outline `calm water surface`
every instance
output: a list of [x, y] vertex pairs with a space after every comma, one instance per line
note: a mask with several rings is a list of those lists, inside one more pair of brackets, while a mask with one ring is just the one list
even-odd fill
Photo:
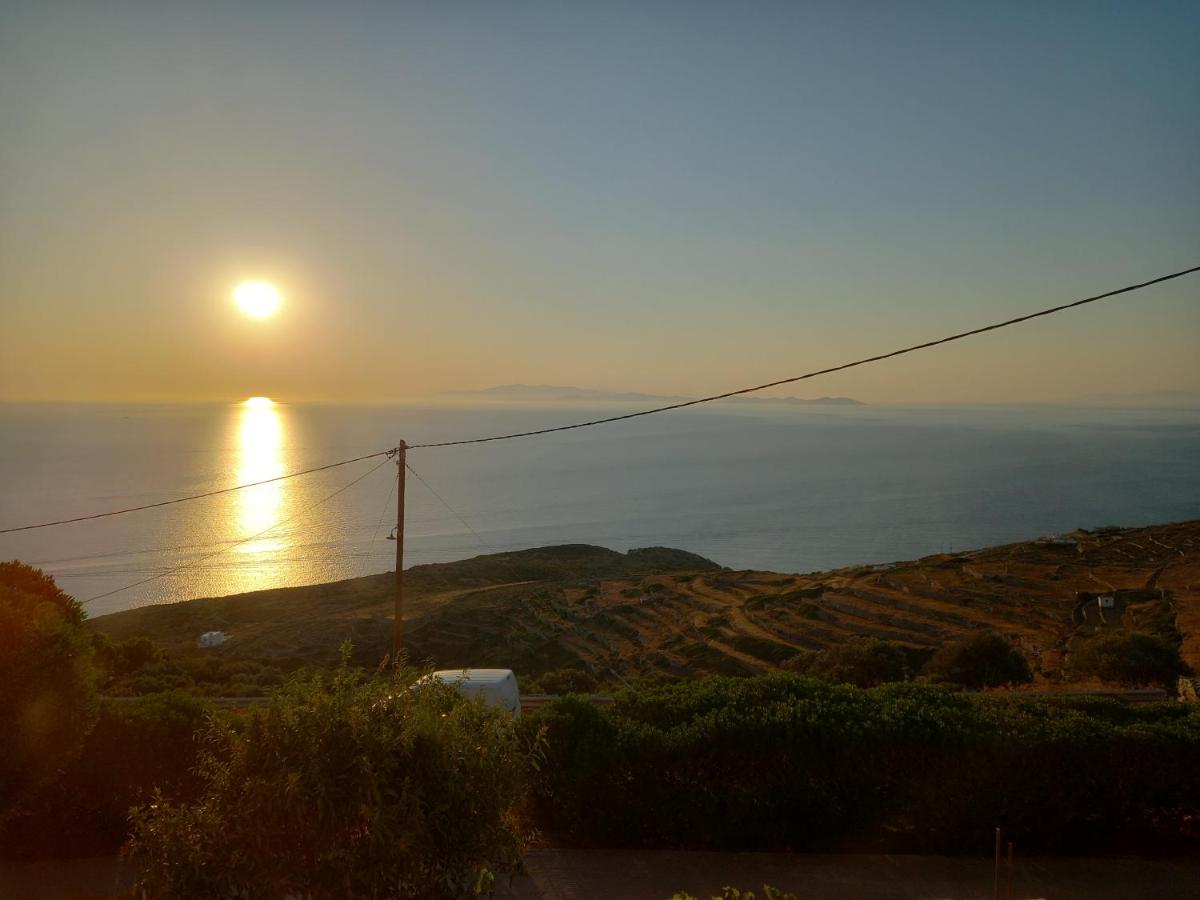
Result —
[[[410, 452], [410, 464], [471, 527], [459, 520], [419, 480], [409, 477], [407, 562], [414, 564], [554, 543], [589, 542], [620, 549], [658, 544], [692, 550], [732, 567], [801, 571], [899, 559], [1018, 540], [1078, 527], [1146, 524], [1200, 516], [1200, 410], [1033, 408], [819, 408], [770, 410], [737, 404], [510, 442]], [[551, 407], [311, 406], [251, 400], [229, 405], [0, 406], [0, 527], [146, 503], [262, 479], [393, 445], [401, 438], [414, 443], [536, 428], [593, 417], [597, 409]], [[163, 576], [88, 604], [93, 615], [139, 605], [344, 578], [391, 569], [395, 466], [376, 460], [185, 504], [93, 522], [0, 537], [0, 555], [40, 565], [83, 601], [158, 575]]]

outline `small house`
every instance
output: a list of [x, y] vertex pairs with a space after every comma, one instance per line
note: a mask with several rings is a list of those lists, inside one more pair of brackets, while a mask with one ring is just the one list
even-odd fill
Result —
[[211, 648], [220, 646], [226, 641], [226, 636], [224, 632], [218, 631], [210, 631], [202, 634], [198, 639], [198, 646], [202, 648]]

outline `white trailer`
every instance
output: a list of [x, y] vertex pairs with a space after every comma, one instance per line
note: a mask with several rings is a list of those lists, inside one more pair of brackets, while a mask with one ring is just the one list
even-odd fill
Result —
[[519, 717], [521, 713], [520, 695], [516, 677], [511, 669], [461, 669], [436, 671], [417, 682], [437, 681], [454, 687], [467, 697], [482, 696], [486, 704], [508, 711], [515, 717]]

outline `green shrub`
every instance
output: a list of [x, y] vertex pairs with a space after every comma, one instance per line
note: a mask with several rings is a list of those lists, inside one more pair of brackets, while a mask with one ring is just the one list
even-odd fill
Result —
[[44, 788], [26, 807], [0, 840], [8, 854], [33, 857], [106, 855], [116, 853], [129, 835], [129, 810], [149, 800], [156, 790], [173, 800], [191, 797], [198, 788], [196, 734], [208, 709], [200, 698], [180, 691], [127, 700], [101, 699], [97, 721], [77, 758], [62, 771], [54, 783]]
[[581, 669], [571, 668], [563, 668], [544, 673], [536, 678], [521, 678], [521, 693], [561, 695], [594, 693], [600, 684], [593, 675]]
[[1179, 676], [1189, 671], [1181, 656], [1177, 645], [1157, 635], [1134, 632], [1118, 632], [1097, 637], [1084, 643], [1073, 655], [1071, 670], [1077, 674], [1094, 675], [1105, 681], [1133, 687], [1156, 684], [1173, 691]]
[[[711, 900], [756, 900], [758, 895], [751, 891], [745, 891], [725, 885], [720, 896], [713, 896]], [[797, 895], [789, 892], [784, 892], [767, 884], [762, 886], [762, 900], [798, 900]], [[669, 900], [699, 900], [694, 896], [684, 892], [677, 892]]]
[[0, 563], [0, 824], [13, 815], [78, 754], [95, 718], [95, 672], [92, 664], [90, 639], [83, 627], [84, 614], [77, 601], [60, 590], [51, 577], [34, 568], [15, 561]]
[[164, 658], [164, 654], [146, 637], [137, 637], [125, 640], [115, 640], [103, 632], [91, 635], [95, 662], [105, 685], [139, 672], [152, 663], [160, 663]]
[[440, 897], [468, 893], [485, 869], [513, 870], [520, 860], [524, 842], [517, 818], [531, 757], [502, 715], [438, 683], [409, 690], [414, 672], [364, 677], [344, 666], [333, 672], [291, 681], [265, 705], [231, 721], [214, 719], [208, 730], [199, 770], [204, 786], [196, 803], [174, 803], [162, 797], [136, 812], [131, 854], [145, 866], [141, 888], [154, 896]]
[[900, 852], [963, 852], [987, 845], [994, 826], [1001, 825], [1031, 850], [1090, 850], [1124, 841], [1149, 847], [1181, 835], [1200, 812], [1200, 776], [1192, 762], [1200, 748], [1200, 711], [1177, 704], [1135, 710], [1107, 701], [1049, 702], [960, 693], [936, 686], [900, 682], [866, 690], [780, 673], [753, 678], [711, 678], [626, 692], [603, 708], [576, 698], [555, 702], [522, 721], [522, 729], [547, 728], [546, 761], [535, 787], [535, 812], [543, 828], [589, 843], [631, 846], [888, 850]]
[[903, 681], [908, 676], [905, 653], [894, 644], [874, 638], [852, 638], [844, 643], [825, 649], [809, 662], [806, 673], [830, 682], [851, 684], [861, 687], [871, 687], [888, 682]]
[[925, 665], [924, 672], [936, 680], [955, 684], [974, 689], [1028, 683], [1034, 678], [1026, 660], [1008, 639], [991, 631], [981, 631], [963, 640], [952, 643], [937, 651]]

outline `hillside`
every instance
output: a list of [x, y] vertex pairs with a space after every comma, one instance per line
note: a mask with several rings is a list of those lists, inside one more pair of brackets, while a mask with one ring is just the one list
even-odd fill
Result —
[[[334, 659], [342, 642], [350, 639], [362, 656], [377, 658], [390, 649], [394, 578], [391, 572], [331, 583], [269, 590], [132, 609], [88, 620], [91, 628], [118, 638], [145, 636], [172, 653], [194, 651], [197, 635], [210, 630], [226, 631], [231, 637], [219, 652], [225, 655], [265, 658]], [[662, 547], [634, 549], [625, 554], [589, 545], [563, 545], [476, 557], [451, 563], [414, 566], [405, 570], [405, 623], [418, 624], [438, 609], [455, 606], [461, 600], [552, 584], [566, 590], [598, 578], [627, 578], [719, 569], [716, 563], [694, 554]]]
[[[1104, 628], [1178, 629], [1186, 661], [1200, 671], [1200, 521], [1136, 529], [1108, 529], [891, 564], [803, 574], [724, 570], [699, 556], [661, 548], [620, 553], [579, 545], [479, 557], [458, 563], [415, 567], [407, 572], [406, 642], [412, 656], [446, 667], [504, 665], [530, 675], [566, 667], [586, 669], [605, 679], [766, 671], [802, 651], [823, 648], [858, 635], [898, 642], [919, 654], [981, 627], [1001, 631], [1020, 645], [1041, 683], [1059, 681], [1074, 638]], [[341, 640], [352, 639], [364, 659], [379, 658], [388, 646], [392, 578], [387, 574], [349, 581], [132, 610], [92, 620], [92, 627], [123, 638], [142, 633], [171, 651], [191, 651], [197, 634], [213, 628], [233, 635], [220, 654], [264, 658], [331, 658]], [[1093, 611], [1095, 593], [1120, 591], [1118, 605], [1101, 621]]]

